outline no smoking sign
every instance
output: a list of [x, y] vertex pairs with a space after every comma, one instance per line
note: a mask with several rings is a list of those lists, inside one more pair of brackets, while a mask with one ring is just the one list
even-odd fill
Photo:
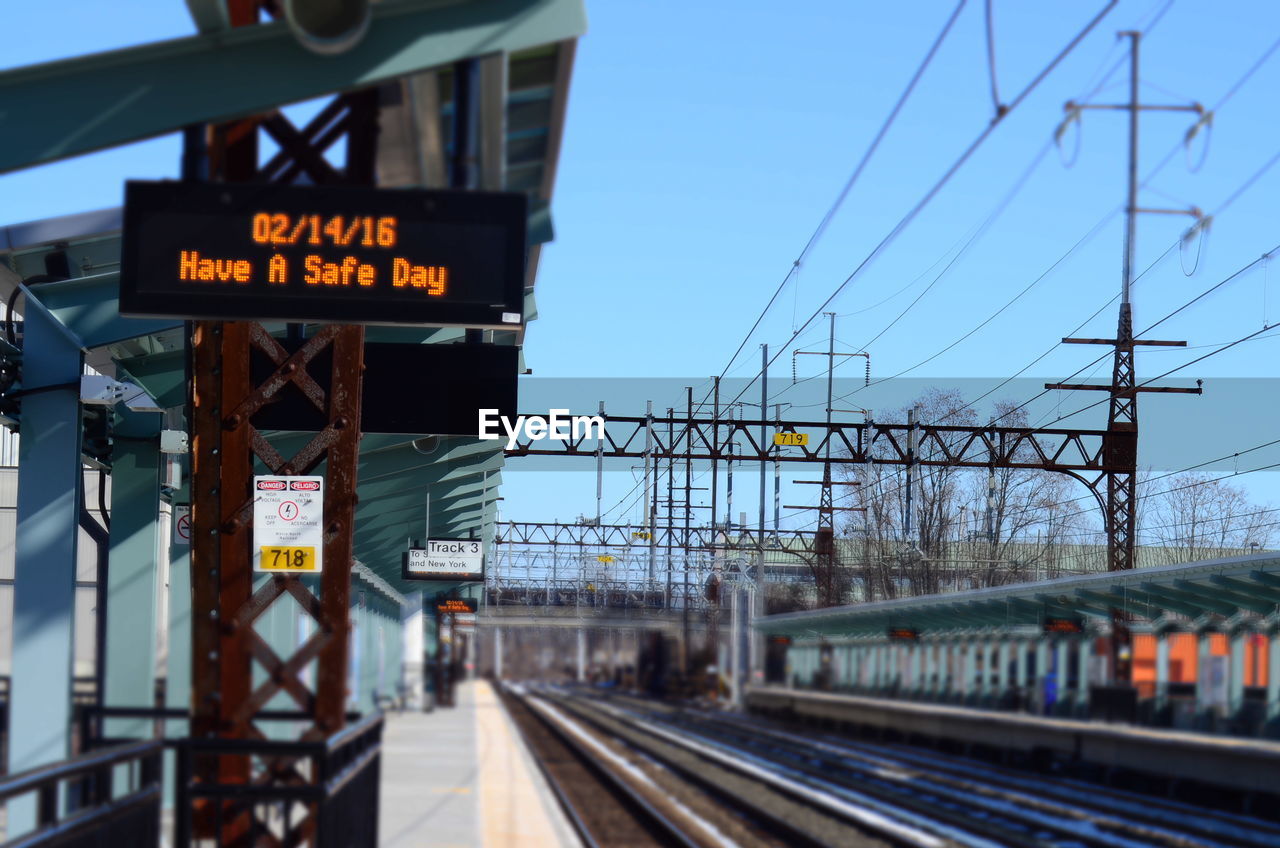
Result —
[[191, 511], [189, 506], [175, 506], [173, 510], [174, 528], [171, 541], [172, 545], [177, 547], [190, 546], [192, 533]]
[[294, 476], [254, 476], [254, 570], [258, 572], [283, 573], [318, 573], [322, 570], [323, 536], [323, 478]]

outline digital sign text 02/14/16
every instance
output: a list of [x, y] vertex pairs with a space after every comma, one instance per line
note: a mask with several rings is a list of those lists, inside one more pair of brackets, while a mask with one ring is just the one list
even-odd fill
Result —
[[273, 246], [305, 244], [316, 246], [328, 244], [339, 247], [353, 246], [391, 248], [396, 245], [399, 222], [395, 216], [326, 216], [314, 213], [304, 213], [294, 218], [286, 213], [257, 212], [253, 215], [251, 235], [254, 242]]
[[[429, 296], [444, 296], [449, 276], [447, 267], [439, 265], [416, 265], [401, 257], [392, 257], [388, 273], [380, 274], [375, 264], [363, 262], [354, 256], [345, 256], [339, 261], [328, 261], [318, 254], [309, 254], [302, 258], [301, 281], [308, 286], [342, 286], [375, 287], [380, 279], [389, 276], [392, 288], [422, 289]], [[202, 256], [196, 250], [180, 250], [178, 260], [178, 281], [193, 283], [224, 283], [247, 284], [253, 282], [256, 270], [252, 261], [244, 259], [215, 259]], [[289, 259], [278, 252], [266, 261], [266, 282], [272, 286], [288, 286], [291, 277], [299, 272], [291, 269]]]

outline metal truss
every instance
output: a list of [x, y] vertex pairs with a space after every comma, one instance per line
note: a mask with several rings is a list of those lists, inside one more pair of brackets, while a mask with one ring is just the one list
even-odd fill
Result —
[[[193, 654], [192, 737], [234, 740], [266, 739], [255, 718], [276, 694], [286, 692], [306, 717], [302, 741], [322, 740], [342, 728], [345, 720], [353, 527], [358, 453], [364, 329], [358, 325], [322, 326], [292, 354], [256, 322], [196, 321], [192, 338], [192, 572]], [[378, 96], [374, 90], [339, 96], [308, 126], [298, 131], [277, 113], [210, 128], [209, 175], [227, 181], [292, 181], [304, 175], [314, 183], [373, 183]], [[256, 460], [278, 475], [306, 475], [323, 464], [326, 480], [322, 576], [319, 598], [297, 576], [274, 576], [254, 591], [252, 565], [252, 477]], [[327, 418], [326, 426], [292, 457], [282, 456], [253, 424], [254, 414], [292, 384]], [[230, 751], [193, 764], [197, 780], [212, 784], [294, 785], [316, 782], [315, 765], [305, 758], [278, 756], [255, 765]], [[197, 801], [195, 825], [198, 836], [215, 836], [222, 845], [255, 845], [270, 832], [264, 809], [241, 800]], [[300, 605], [316, 624], [313, 634], [290, 656], [281, 658], [255, 630], [255, 622], [284, 595]], [[298, 845], [314, 838], [319, 823], [315, 803], [292, 821], [279, 844]], [[257, 167], [257, 128], [265, 128], [282, 148], [262, 170]], [[307, 369], [326, 350], [333, 364], [327, 393]], [[346, 138], [346, 170], [337, 171], [321, 154], [340, 138]], [[265, 364], [271, 373], [259, 384], [252, 380], [254, 358]], [[303, 670], [316, 663], [315, 692], [304, 683]], [[265, 672], [254, 687], [253, 665]]]
[[813, 531], [793, 530], [765, 531], [762, 538], [760, 531], [747, 528], [734, 528], [731, 533], [707, 527], [657, 527], [651, 532], [643, 526], [517, 522], [504, 522], [496, 525], [495, 545], [516, 548], [524, 546], [554, 546], [646, 550], [651, 544], [658, 549], [664, 547], [670, 537], [673, 547], [686, 548], [683, 541], [687, 534], [689, 550], [718, 551], [777, 549], [800, 554], [813, 549]]
[[[647, 455], [670, 460], [682, 459], [749, 462], [856, 463], [895, 465], [1022, 468], [1077, 473], [1124, 471], [1114, 450], [1110, 450], [1109, 431], [1067, 428], [1034, 430], [1028, 428], [861, 423], [708, 419], [693, 416], [639, 417], [601, 415], [605, 422], [603, 445], [583, 434], [562, 440], [531, 440], [524, 432], [505, 456], [578, 456], [588, 458], [641, 458]], [[760, 442], [761, 427], [770, 432], [782, 430], [809, 434], [808, 445], [781, 448]], [[916, 438], [914, 456], [909, 458], [909, 440], [913, 429]], [[827, 457], [828, 445], [836, 459]]]

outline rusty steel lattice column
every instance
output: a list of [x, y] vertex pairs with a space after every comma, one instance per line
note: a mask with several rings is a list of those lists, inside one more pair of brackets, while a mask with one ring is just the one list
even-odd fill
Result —
[[[289, 350], [255, 322], [199, 321], [192, 336], [192, 649], [191, 733], [194, 738], [266, 739], [256, 720], [262, 708], [280, 691], [292, 698], [307, 724], [303, 740], [322, 739], [343, 728], [347, 695], [350, 590], [356, 493], [364, 330], [360, 325], [325, 325]], [[373, 183], [378, 95], [374, 90], [338, 97], [306, 127], [298, 131], [279, 112], [211, 129], [210, 174], [223, 180], [291, 182], [304, 173], [315, 183], [369, 184]], [[326, 477], [322, 576], [318, 599], [297, 576], [272, 576], [254, 592], [252, 565], [252, 479], [258, 462], [274, 475], [303, 475], [319, 471]], [[326, 417], [326, 425], [292, 457], [282, 456], [252, 424], [255, 413], [291, 384]], [[209, 756], [193, 765], [197, 781], [228, 784], [315, 782], [314, 765], [292, 757], [275, 757], [255, 772], [248, 756]], [[224, 845], [250, 845], [265, 829], [248, 803], [227, 800], [196, 807], [195, 831]], [[253, 628], [257, 619], [286, 594], [316, 622], [313, 635], [288, 658], [281, 658]], [[284, 844], [299, 844], [313, 837], [317, 821], [314, 803], [300, 821], [292, 823]], [[281, 152], [258, 170], [256, 137], [261, 127], [281, 145]], [[347, 144], [346, 169], [338, 172], [323, 156], [324, 150], [344, 136]], [[326, 391], [307, 367], [327, 350], [332, 362]], [[271, 373], [259, 383], [250, 378], [254, 358], [266, 363]], [[315, 693], [304, 684], [301, 672], [316, 661]], [[255, 662], [266, 674], [254, 688], [252, 670]]]
[[1130, 570], [1135, 566], [1138, 415], [1131, 304], [1121, 303], [1116, 337], [1107, 432], [1104, 442], [1107, 464], [1116, 470], [1107, 474], [1106, 508], [1104, 521], [1108, 545], [1108, 571]]

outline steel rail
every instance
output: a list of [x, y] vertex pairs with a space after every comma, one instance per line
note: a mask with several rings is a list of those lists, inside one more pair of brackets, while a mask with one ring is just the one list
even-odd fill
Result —
[[[608, 768], [578, 740], [528, 704], [524, 696], [504, 686], [504, 693], [508, 699], [515, 700], [551, 735], [573, 754], [632, 815], [639, 824], [658, 838], [671, 841], [663, 843], [691, 848], [702, 848], [702, 844], [693, 838], [681, 827], [657, 809], [628, 782], [614, 771]], [[583, 816], [553, 775], [539, 760], [540, 767], [580, 835], [591, 845], [601, 845], [590, 831]]]
[[[914, 791], [949, 797], [952, 803], [962, 802], [966, 792], [990, 819], [992, 812], [1036, 830], [1057, 832], [1063, 840], [1091, 845], [1114, 845], [1137, 839], [1164, 846], [1201, 845], [1258, 848], [1275, 844], [1280, 832], [1276, 824], [1260, 819], [1255, 822], [1161, 799], [1132, 795], [1126, 798], [1094, 794], [1083, 798], [1087, 783], [1065, 792], [1057, 783], [961, 761], [951, 762], [946, 757], [889, 746], [826, 738], [809, 739], [744, 719], [684, 712], [683, 731], [700, 724], [702, 731], [694, 733], [733, 748], [766, 748], [765, 756], [772, 762], [788, 756], [801, 761], [799, 768], [829, 782], [839, 772], [848, 773], [845, 782], [862, 793], [874, 791], [868, 776], [892, 767], [911, 774]], [[967, 827], [978, 818], [964, 814], [958, 826]], [[1193, 833], [1203, 841], [1190, 842], [1184, 834]], [[920, 786], [922, 779], [931, 785], [926, 788]]]
[[[764, 769], [745, 767], [720, 757], [708, 757], [706, 752], [663, 730], [632, 722], [631, 728], [690, 751], [702, 759], [739, 776], [759, 783], [779, 795], [837, 820], [849, 828], [867, 833], [870, 838], [885, 840], [894, 845], [915, 848], [953, 848], [963, 844], [943, 837], [924, 833], [910, 824], [896, 821], [883, 810], [861, 810], [862, 816], [850, 815], [854, 804], [820, 789], [788, 784], [776, 775], [762, 775]], [[741, 800], [723, 786], [683, 764], [648, 747], [643, 747], [643, 753], [692, 783], [736, 807]], [[824, 846], [828, 843], [757, 806], [751, 812], [756, 823], [784, 839], [788, 845]], [[587, 699], [566, 697], [549, 699], [572, 711], [576, 717], [609, 735], [618, 736], [616, 732], [594, 716], [572, 706], [591, 702]]]

